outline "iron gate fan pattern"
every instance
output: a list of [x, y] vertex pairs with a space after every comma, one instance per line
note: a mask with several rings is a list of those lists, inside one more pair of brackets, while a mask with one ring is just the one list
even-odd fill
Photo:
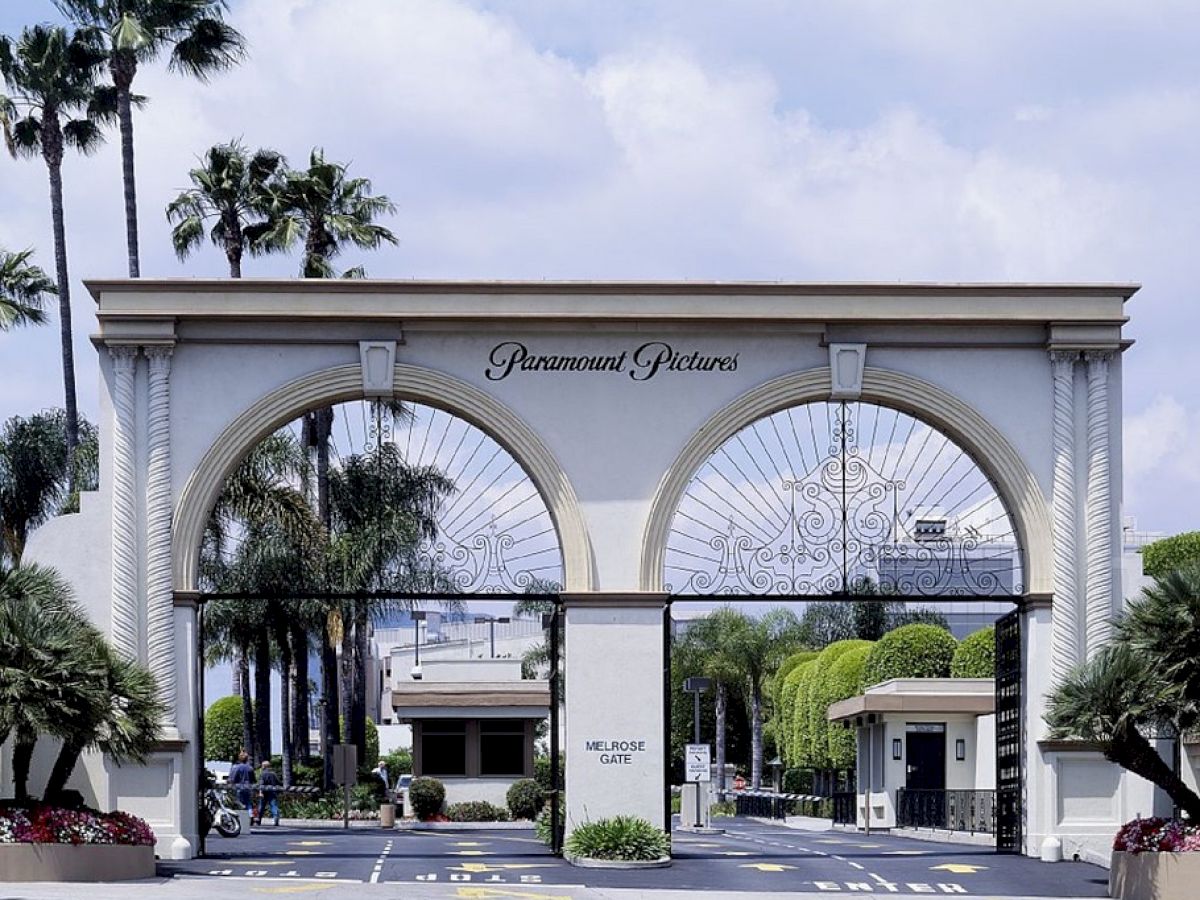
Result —
[[726, 594], [820, 596], [873, 591], [903, 597], [1011, 598], [1022, 593], [1021, 553], [1012, 519], [989, 478], [963, 448], [928, 424], [897, 410], [866, 403], [822, 402], [789, 408], [751, 423], [721, 445], [692, 478], [677, 509], [667, 544], [665, 563], [667, 590], [678, 595]]

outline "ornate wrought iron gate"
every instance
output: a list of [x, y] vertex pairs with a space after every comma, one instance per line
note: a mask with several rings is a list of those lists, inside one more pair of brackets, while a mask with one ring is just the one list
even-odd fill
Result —
[[995, 685], [996, 743], [996, 850], [1002, 853], [1022, 853], [1023, 796], [1022, 683], [1023, 678], [1021, 610], [1016, 609], [997, 620], [995, 628], [996, 660]]

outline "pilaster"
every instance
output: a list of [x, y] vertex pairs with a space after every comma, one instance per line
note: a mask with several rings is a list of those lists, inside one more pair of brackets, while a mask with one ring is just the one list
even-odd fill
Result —
[[148, 460], [146, 490], [147, 543], [146, 584], [148, 663], [166, 708], [164, 723], [170, 730], [177, 725], [176, 708], [177, 702], [171, 555], [171, 524], [172, 504], [170, 478], [170, 375], [172, 347], [168, 345], [152, 345], [145, 348], [149, 364], [147, 437], [148, 441]]
[[1053, 467], [1054, 591], [1052, 622], [1051, 672], [1053, 684], [1060, 683], [1080, 660], [1080, 617], [1078, 591], [1077, 506], [1075, 448], [1075, 367], [1080, 355], [1077, 350], [1052, 350], [1053, 396], [1052, 431]]
[[1086, 580], [1086, 655], [1089, 659], [1110, 639], [1113, 610], [1113, 554], [1111, 483], [1109, 393], [1108, 388], [1110, 361], [1114, 353], [1108, 350], [1090, 350], [1085, 353], [1087, 380], [1087, 450], [1088, 456], [1086, 514], [1087, 527]]
[[112, 641], [115, 649], [129, 659], [137, 660], [140, 656], [140, 636], [137, 597], [137, 526], [135, 502], [136, 486], [135, 460], [136, 410], [135, 379], [138, 347], [130, 345], [110, 345], [108, 349], [113, 366], [113, 411], [112, 552]]

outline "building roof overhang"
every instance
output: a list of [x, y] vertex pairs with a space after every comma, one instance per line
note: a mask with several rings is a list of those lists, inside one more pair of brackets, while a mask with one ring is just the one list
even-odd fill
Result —
[[908, 714], [968, 714], [977, 716], [991, 714], [995, 711], [994, 679], [948, 679], [895, 679], [869, 688], [862, 694], [831, 704], [827, 711], [828, 721], [852, 723], [857, 719], [872, 714], [881, 715], [889, 713]]
[[434, 683], [415, 681], [410, 684], [402, 683], [392, 689], [391, 703], [397, 715], [408, 719], [437, 710], [459, 710], [464, 715], [471, 710], [487, 710], [492, 716], [507, 708], [513, 717], [543, 717], [549, 712], [550, 694], [548, 683], [543, 680], [526, 680], [513, 682], [454, 682]]

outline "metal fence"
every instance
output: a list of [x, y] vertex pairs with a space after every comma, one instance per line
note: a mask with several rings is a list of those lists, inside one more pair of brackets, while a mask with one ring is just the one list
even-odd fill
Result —
[[975, 833], [995, 834], [996, 794], [995, 790], [927, 790], [899, 788], [897, 792], [897, 826], [926, 828]]
[[765, 791], [739, 791], [734, 794], [736, 814], [766, 818], [781, 819], [791, 815], [818, 817], [828, 817], [828, 798], [815, 795], [780, 793]]
[[835, 792], [832, 797], [832, 820], [834, 824], [846, 824], [853, 825], [857, 824], [857, 792]]

